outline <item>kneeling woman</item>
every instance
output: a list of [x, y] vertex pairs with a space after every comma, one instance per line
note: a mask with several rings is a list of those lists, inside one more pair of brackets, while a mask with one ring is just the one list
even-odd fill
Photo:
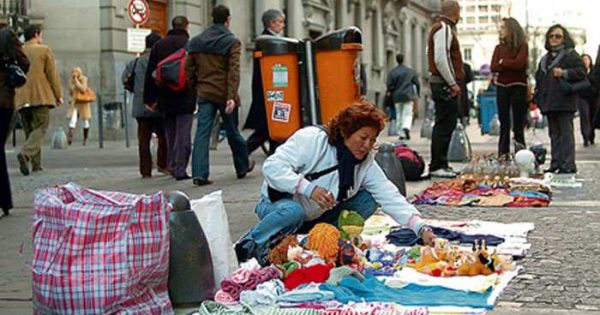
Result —
[[283, 235], [291, 234], [299, 231], [306, 232], [317, 223], [326, 222], [337, 226], [337, 219], [341, 211], [345, 209], [356, 211], [365, 219], [371, 216], [379, 205], [397, 222], [410, 228], [428, 244], [432, 244], [435, 235], [424, 223], [417, 209], [406, 201], [397, 188], [386, 176], [374, 159], [373, 147], [379, 134], [385, 125], [385, 115], [370, 102], [364, 100], [341, 111], [324, 127], [310, 126], [297, 131], [264, 162], [263, 171], [265, 178], [262, 189], [262, 194], [255, 210], [260, 220], [236, 245], [236, 253], [240, 262], [255, 256], [261, 264], [267, 264], [266, 257], [270, 247]]

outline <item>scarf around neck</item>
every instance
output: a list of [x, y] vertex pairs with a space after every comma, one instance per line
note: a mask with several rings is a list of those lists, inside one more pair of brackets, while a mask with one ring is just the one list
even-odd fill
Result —
[[340, 135], [335, 146], [337, 155], [338, 163], [339, 184], [337, 201], [341, 202], [347, 198], [348, 191], [354, 187], [354, 174], [355, 166], [365, 160], [366, 157], [361, 160], [357, 159], [347, 147], [344, 143], [343, 139]]

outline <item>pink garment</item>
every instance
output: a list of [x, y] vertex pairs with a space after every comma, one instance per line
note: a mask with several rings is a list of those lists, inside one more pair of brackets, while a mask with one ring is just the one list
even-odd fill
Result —
[[[253, 290], [260, 284], [279, 277], [276, 269], [272, 267], [264, 267], [266, 268], [254, 269], [249, 269], [241, 268], [235, 271], [230, 278], [223, 280], [220, 285], [221, 289], [216, 293], [222, 292], [221, 297], [222, 299], [226, 300], [230, 298], [234, 301], [238, 301], [241, 292], [247, 290]], [[217, 297], [215, 294], [215, 301]]]
[[215, 295], [214, 300], [217, 302], [225, 305], [232, 304], [236, 303], [237, 300], [233, 298], [230, 294], [225, 292], [219, 289]]

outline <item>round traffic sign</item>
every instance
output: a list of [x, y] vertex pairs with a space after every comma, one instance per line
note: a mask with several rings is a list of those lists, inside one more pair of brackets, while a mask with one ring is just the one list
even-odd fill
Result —
[[130, 0], [128, 6], [128, 14], [131, 20], [135, 24], [143, 24], [148, 20], [149, 16], [149, 8], [148, 3], [144, 0]]

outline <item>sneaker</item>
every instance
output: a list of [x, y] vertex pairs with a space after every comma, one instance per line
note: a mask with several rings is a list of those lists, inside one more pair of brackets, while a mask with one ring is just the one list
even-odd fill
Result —
[[202, 186], [209, 185], [213, 183], [213, 181], [207, 179], [197, 178], [198, 179], [193, 179], [193, 184], [198, 186]]
[[26, 176], [30, 174], [29, 168], [28, 166], [29, 158], [25, 155], [22, 153], [17, 154], [17, 156], [19, 164], [19, 169], [22, 174]]
[[183, 180], [187, 180], [193, 178], [186, 173], [182, 174], [184, 175], [176, 176], [174, 176], [175, 180], [179, 181]]
[[457, 175], [458, 174], [451, 169], [449, 168], [441, 168], [433, 171], [430, 171], [430, 175], [431, 177], [450, 178], [455, 178]]
[[252, 254], [254, 251], [256, 247], [256, 245], [254, 241], [250, 239], [245, 239], [247, 240], [240, 240], [234, 245], [234, 249], [237, 259], [239, 263], [242, 263], [252, 258]]
[[250, 160], [249, 162], [249, 166], [246, 172], [242, 173], [237, 173], [236, 175], [238, 179], [240, 179], [244, 178], [247, 174], [248, 173], [252, 172], [256, 164], [255, 160]]

